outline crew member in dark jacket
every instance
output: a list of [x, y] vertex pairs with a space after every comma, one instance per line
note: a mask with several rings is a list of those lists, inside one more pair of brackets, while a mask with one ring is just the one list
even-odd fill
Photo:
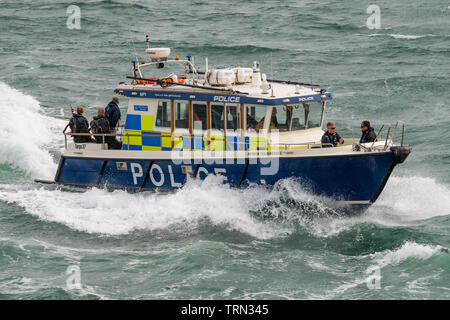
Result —
[[[111, 127], [109, 122], [105, 115], [105, 111], [104, 108], [98, 108], [98, 115], [94, 117], [90, 124], [92, 132], [98, 134], [108, 134], [112, 133]], [[104, 141], [102, 136], [95, 136], [96, 143], [103, 143], [103, 141], [108, 144], [108, 149], [121, 149], [121, 143], [113, 136], [105, 136]]]
[[[89, 124], [86, 118], [82, 115], [84, 111], [83, 107], [79, 106], [78, 108], [77, 106], [77, 113], [73, 115], [69, 122], [69, 126], [71, 130], [72, 133], [90, 133], [89, 128]], [[85, 135], [87, 136], [73, 136], [74, 140], [75, 143], [79, 143], [94, 142], [91, 136]]]
[[[106, 119], [105, 114], [104, 108], [99, 108], [98, 111], [97, 116], [94, 116], [94, 117], [90, 124], [92, 132], [96, 134], [109, 134], [110, 132], [110, 125], [108, 120]], [[97, 143], [102, 143], [103, 141], [103, 137], [99, 136], [95, 136], [95, 139]]]
[[322, 147], [335, 147], [339, 144], [343, 144], [345, 142], [344, 141], [336, 131], [335, 123], [329, 122], [327, 124], [327, 130], [322, 137], [321, 141], [322, 145]]
[[370, 121], [366, 121], [368, 120], [361, 122], [361, 127], [362, 135], [360, 141], [360, 143], [374, 142], [376, 139], [376, 134], [373, 127], [371, 127]]
[[105, 109], [105, 115], [109, 122], [111, 128], [113, 132], [118, 124], [118, 122], [121, 117], [121, 113], [118, 105], [119, 103], [119, 98], [117, 97], [113, 97], [111, 102], [109, 103]]

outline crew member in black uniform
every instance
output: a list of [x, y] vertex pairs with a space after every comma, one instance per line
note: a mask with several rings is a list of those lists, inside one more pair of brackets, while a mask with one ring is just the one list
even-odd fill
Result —
[[336, 131], [336, 127], [334, 123], [332, 122], [328, 122], [327, 125], [327, 130], [322, 137], [321, 141], [322, 145], [322, 147], [335, 147], [339, 144], [343, 144], [345, 142], [344, 141]]
[[[98, 115], [94, 117], [90, 124], [92, 132], [98, 134], [108, 134], [112, 133], [112, 129], [108, 120], [105, 115], [105, 111], [104, 108], [98, 108]], [[108, 149], [121, 149], [121, 143], [113, 136], [105, 136], [104, 139], [108, 146]], [[96, 143], [103, 143], [103, 136], [95, 136]]]
[[105, 115], [108, 120], [110, 124], [111, 132], [115, 132], [116, 128], [121, 117], [121, 113], [118, 105], [119, 103], [119, 98], [117, 97], [113, 97], [111, 102], [109, 103], [105, 109]]
[[[69, 126], [71, 130], [72, 133], [90, 133], [88, 120], [82, 115], [84, 111], [83, 107], [79, 106], [78, 108], [77, 106], [77, 113], [73, 115], [69, 122]], [[94, 140], [89, 135], [81, 136], [75, 135], [77, 136], [73, 136], [75, 144], [76, 143], [85, 143], [94, 142]]]
[[366, 121], [368, 120], [361, 122], [361, 127], [362, 135], [360, 141], [360, 143], [374, 142], [376, 139], [376, 134], [373, 127], [371, 127], [370, 121]]

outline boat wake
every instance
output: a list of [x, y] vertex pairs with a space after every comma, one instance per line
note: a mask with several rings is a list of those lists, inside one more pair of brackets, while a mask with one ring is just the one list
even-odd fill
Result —
[[[350, 217], [341, 216], [328, 206], [330, 200], [312, 195], [303, 189], [298, 182], [291, 180], [284, 180], [272, 190], [257, 186], [242, 190], [230, 188], [220, 177], [211, 175], [204, 180], [191, 180], [181, 189], [173, 193], [148, 192], [133, 194], [123, 191], [108, 192], [102, 189], [91, 189], [84, 192], [73, 192], [47, 187], [38, 187], [34, 184], [0, 184], [0, 200], [23, 207], [26, 212], [44, 221], [60, 223], [77, 231], [115, 236], [128, 234], [138, 231], [156, 231], [167, 230], [187, 236], [201, 234], [215, 228], [230, 232], [237, 232], [259, 239], [281, 238], [296, 233], [307, 233], [311, 236], [320, 238], [336, 236], [360, 224], [373, 223], [382, 226], [406, 226], [417, 223], [417, 221], [450, 214], [450, 194], [447, 186], [439, 184], [432, 179], [417, 177], [393, 177], [388, 183], [377, 204], [360, 216]], [[437, 197], [427, 201], [413, 194], [416, 188], [426, 188]]]
[[46, 221], [59, 222], [73, 229], [90, 233], [99, 233], [109, 235], [121, 235], [140, 230], [154, 231], [164, 229], [177, 230], [185, 235], [194, 232], [205, 225], [223, 226], [226, 230], [237, 231], [259, 238], [270, 238], [289, 231], [255, 219], [248, 214], [249, 210], [262, 194], [258, 189], [244, 191], [230, 188], [223, 182], [221, 177], [209, 176], [204, 181], [196, 180], [191, 180], [181, 189], [173, 193], [146, 192], [134, 194], [119, 190], [112, 192], [100, 189], [91, 189], [84, 192], [69, 192], [58, 189], [34, 188], [30, 185], [26, 188], [20, 185], [0, 185], [0, 201], [13, 202], [24, 208], [28, 212]]

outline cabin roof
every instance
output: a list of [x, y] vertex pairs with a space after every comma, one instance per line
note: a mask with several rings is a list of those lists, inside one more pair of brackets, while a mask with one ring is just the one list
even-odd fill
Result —
[[[210, 89], [212, 86], [204, 85], [209, 89], [199, 88], [194, 88], [173, 84], [166, 87], [162, 87], [157, 84], [122, 84], [117, 87], [114, 92], [127, 97], [136, 98], [167, 99], [201, 101], [206, 101], [220, 103], [240, 103], [260, 105], [276, 105], [306, 103], [313, 102], [331, 100], [332, 94], [322, 89], [312, 89], [308, 87], [298, 86], [290, 84], [268, 82], [271, 86], [267, 93], [262, 93], [262, 89], [258, 86], [253, 86], [250, 84], [235, 85], [227, 87], [214, 87], [218, 91]], [[203, 86], [200, 81], [199, 86]]]

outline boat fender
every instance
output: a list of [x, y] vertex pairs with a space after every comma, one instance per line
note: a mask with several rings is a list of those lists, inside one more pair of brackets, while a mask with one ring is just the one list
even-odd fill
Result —
[[400, 164], [404, 162], [404, 161], [410, 153], [412, 148], [409, 146], [393, 146], [389, 149], [393, 152], [394, 158], [394, 160], [396, 164]]

